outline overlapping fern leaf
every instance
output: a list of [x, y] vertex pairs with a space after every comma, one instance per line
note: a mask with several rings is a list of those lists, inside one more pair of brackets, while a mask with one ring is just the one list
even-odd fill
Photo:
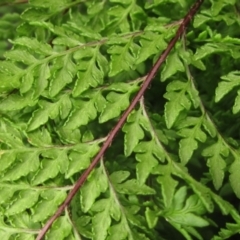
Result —
[[[194, 1], [184, 1], [90, 0], [64, 0], [54, 1], [30, 0], [4, 7], [9, 13], [1, 12], [0, 33], [5, 32], [1, 37], [0, 90], [0, 240], [32, 240], [64, 200], [81, 173], [88, 167], [109, 133], [140, 87], [152, 65], [174, 35], [177, 27]], [[206, 1], [185, 35], [177, 44], [146, 94], [132, 113], [99, 164], [90, 175], [78, 194], [73, 199], [68, 209], [60, 216], [46, 235], [46, 239], [140, 240], [171, 239], [229, 239], [238, 234], [240, 223], [239, 207], [240, 189], [239, 115], [240, 109], [240, 43], [239, 39], [240, 7], [237, 1]], [[14, 33], [11, 28], [16, 20], [18, 27]]]

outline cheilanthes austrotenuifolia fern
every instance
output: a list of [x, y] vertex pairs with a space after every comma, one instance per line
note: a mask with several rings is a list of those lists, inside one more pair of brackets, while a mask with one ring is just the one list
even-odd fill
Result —
[[[71, 0], [47, 1], [39, 0], [21, 1], [15, 0], [0, 3], [0, 145], [0, 238], [6, 240], [33, 240], [46, 222], [64, 200], [83, 170], [87, 168], [111, 130], [143, 82], [147, 73], [173, 36], [186, 13], [195, 1], [175, 0], [168, 1], [106, 0], [75, 1]], [[167, 239], [228, 239], [238, 236], [240, 225], [239, 205], [240, 191], [239, 115], [240, 109], [240, 39], [240, 6], [237, 0], [225, 1], [205, 1], [200, 10], [161, 68], [144, 97], [130, 115], [121, 132], [117, 136], [101, 162], [90, 175], [78, 194], [73, 198], [68, 209], [60, 216], [46, 235], [46, 239], [86, 240]]]

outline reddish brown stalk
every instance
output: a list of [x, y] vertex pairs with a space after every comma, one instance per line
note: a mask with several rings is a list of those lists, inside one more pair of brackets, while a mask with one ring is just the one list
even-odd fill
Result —
[[180, 37], [181, 37], [189, 23], [196, 13], [200, 7], [204, 0], [198, 0], [192, 7], [187, 14], [181, 23], [175, 35], [169, 43], [166, 49], [159, 58], [152, 68], [148, 74], [139, 91], [132, 101], [129, 106], [123, 114], [116, 125], [110, 133], [107, 138], [102, 147], [89, 166], [82, 175], [81, 175], [61, 206], [57, 210], [53, 216], [49, 219], [43, 228], [42, 228], [37, 237], [36, 240], [41, 240], [44, 236], [55, 220], [61, 215], [64, 210], [70, 203], [73, 198], [85, 181], [91, 172], [99, 162], [102, 157], [107, 149], [111, 144], [114, 138], [125, 122], [129, 114], [133, 110], [140, 99], [144, 94], [150, 83], [156, 74], [158, 70], [161, 65], [165, 60], [172, 49]]

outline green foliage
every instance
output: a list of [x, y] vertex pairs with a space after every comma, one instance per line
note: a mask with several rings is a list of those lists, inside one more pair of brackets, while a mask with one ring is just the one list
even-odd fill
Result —
[[[0, 238], [6, 240], [32, 240], [65, 199], [82, 172], [87, 168], [110, 132], [139, 89], [153, 64], [175, 33], [181, 19], [195, 1], [177, 1], [93, 0], [89, 1], [79, 0], [31, 0], [3, 2], [0, 11], [0, 174]], [[176, 45], [138, 105], [129, 115], [128, 119], [97, 167], [91, 173], [64, 213], [55, 221], [45, 239], [94, 240], [215, 239], [230, 239], [238, 236], [240, 224], [239, 206], [240, 190], [239, 178], [240, 174], [239, 128], [240, 96], [240, 49], [239, 45], [240, 5], [236, 0], [226, 1], [206, 1], [186, 32]]]

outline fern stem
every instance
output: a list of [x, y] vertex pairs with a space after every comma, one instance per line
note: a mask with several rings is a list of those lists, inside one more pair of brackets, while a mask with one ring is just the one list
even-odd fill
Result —
[[61, 215], [64, 210], [70, 203], [72, 199], [86, 180], [91, 172], [99, 162], [102, 157], [107, 149], [111, 144], [114, 138], [125, 122], [129, 114], [133, 110], [140, 99], [144, 94], [153, 78], [154, 78], [159, 68], [165, 60], [170, 52], [173, 48], [178, 40], [182, 35], [190, 22], [200, 7], [204, 0], [198, 0], [192, 7], [187, 14], [180, 25], [175, 35], [169, 43], [165, 51], [160, 56], [157, 61], [152, 68], [147, 76], [146, 80], [143, 83], [139, 91], [129, 106], [123, 114], [116, 125], [113, 129], [109, 134], [107, 139], [98, 153], [93, 160], [89, 166], [77, 181], [73, 189], [69, 193], [67, 197], [63, 203], [58, 209], [53, 216], [49, 219], [45, 225], [39, 233], [36, 240], [41, 240], [44, 236], [55, 220]]

